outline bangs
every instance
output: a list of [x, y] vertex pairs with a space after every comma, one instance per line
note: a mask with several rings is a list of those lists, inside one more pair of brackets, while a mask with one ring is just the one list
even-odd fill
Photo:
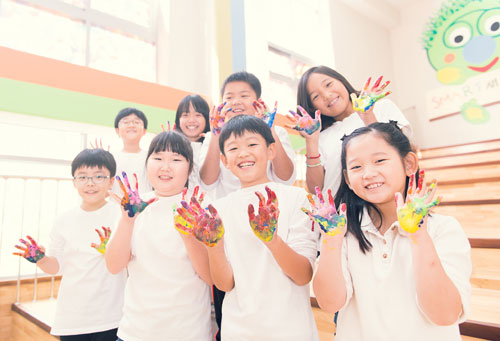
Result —
[[149, 148], [146, 160], [146, 163], [152, 153], [157, 153], [167, 151], [178, 154], [184, 156], [190, 165], [190, 172], [193, 166], [193, 153], [190, 141], [185, 137], [181, 134], [174, 131], [170, 131], [166, 132], [163, 132], [157, 135], [152, 141]]

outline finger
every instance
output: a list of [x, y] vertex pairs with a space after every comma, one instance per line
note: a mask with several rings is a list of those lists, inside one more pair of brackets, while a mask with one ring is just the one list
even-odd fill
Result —
[[249, 220], [252, 221], [255, 219], [255, 215], [254, 211], [255, 213], [254, 206], [251, 204], [249, 204], [248, 207], [248, 212]]
[[16, 245], [15, 244], [15, 248], [20, 249], [18, 250], [26, 251], [27, 249], [27, 248], [22, 246]]
[[437, 185], [437, 180], [435, 179], [433, 179], [432, 183], [431, 183], [425, 196], [424, 195], [425, 202], [426, 204], [432, 201], [437, 190], [436, 183]]
[[335, 208], [334, 198], [333, 200], [333, 198], [331, 189], [328, 189], [327, 194], [328, 192], [328, 198], [329, 204]]
[[165, 132], [165, 128], [163, 124], [162, 122], [161, 125], [160, 124], [162, 132]]
[[[126, 197], [128, 194], [128, 193], [120, 177], [120, 176], [116, 175], [118, 176], [115, 177], [118, 182], [120, 187]], [[121, 197], [119, 201], [120, 203], [121, 199]]]
[[315, 119], [316, 121], [320, 121], [320, 118], [321, 114], [320, 110], [316, 110], [315, 113]]
[[387, 96], [393, 92], [389, 91], [384, 94], [381, 94], [377, 96], [373, 97], [373, 101], [375, 102]]
[[91, 243], [91, 247], [97, 249], [98, 247], [98, 245], [94, 243]]
[[297, 106], [298, 109], [303, 117], [311, 117], [307, 111], [302, 107], [301, 106]]
[[138, 174], [134, 173], [133, 174], [135, 180], [136, 188], [137, 193], [138, 191], [138, 180], [137, 175]]
[[109, 228], [103, 227], [103, 229], [105, 233], [105, 237], [109, 239], [109, 238], [111, 234], [111, 229], [108, 227]]
[[355, 93], [351, 93], [350, 95], [351, 101], [355, 106], [357, 103], [357, 99], [358, 101], [357, 95]]
[[23, 239], [19, 239], [20, 242], [28, 247], [31, 245]]
[[192, 207], [193, 205], [196, 212], [197, 211], [199, 213], [203, 212], [203, 209], [195, 197], [192, 197], [191, 200]]
[[404, 206], [404, 201], [403, 197], [401, 193], [397, 192], [396, 194], [395, 192], [395, 200], [397, 207], [398, 210]]
[[188, 189], [186, 186], [182, 191], [182, 198], [181, 196], [182, 200], [186, 201], [185, 200], [185, 197], [187, 193]]
[[38, 248], [38, 246], [36, 242], [32, 237], [28, 235], [27, 238], [31, 243], [33, 246]]
[[255, 193], [259, 199], [259, 208], [263, 207], [265, 203], [265, 199], [263, 195], [259, 192], [255, 192]]
[[380, 84], [382, 80], [383, 76], [380, 76], [376, 81], [374, 85], [372, 87], [370, 91], [370, 92], [374, 92], [375, 90]]
[[128, 189], [129, 190], [131, 191], [131, 188], [130, 183], [128, 179], [128, 177], [126, 173], [126, 172], [123, 171], [122, 174], [123, 178]]
[[318, 198], [320, 202], [320, 204], [324, 204], [325, 203], [323, 195], [321, 191], [318, 186], [315, 187], [316, 195]]
[[24, 257], [24, 253], [14, 252], [11, 254], [19, 256]]
[[265, 186], [265, 190], [266, 190], [268, 197], [267, 205], [273, 204], [277, 204], [277, 198], [275, 192], [271, 190], [268, 186]]
[[407, 193], [407, 197], [412, 195], [414, 193], [415, 189], [415, 174], [411, 174], [410, 176], [408, 188]]
[[104, 235], [97, 229], [94, 230], [98, 233], [98, 234], [101, 241], [104, 239]]
[[311, 205], [311, 206], [315, 211], [317, 208], [316, 203], [314, 201], [311, 194], [310, 193], [306, 193], [308, 194], [306, 195], [308, 200]]
[[198, 201], [200, 205], [203, 203], [205, 194], [206, 193], [202, 192], [201, 193], [199, 197]]
[[196, 222], [196, 220], [191, 216], [186, 212], [188, 211], [182, 210], [180, 207], [179, 209], [178, 207], [177, 212], [184, 220], [192, 225], [194, 225]]
[[377, 93], [381, 93], [390, 83], [390, 81], [386, 81], [377, 91]]
[[426, 204], [427, 209], [429, 209], [437, 205], [442, 201], [442, 197], [440, 196], [438, 196], [438, 197], [427, 205]]
[[313, 217], [313, 213], [307, 209], [303, 207], [302, 206], [301, 210], [312, 219]]
[[419, 171], [419, 176], [417, 189], [417, 193], [419, 193], [421, 192], [424, 181], [425, 176], [425, 172], [423, 169]]
[[[108, 193], [112, 198], [114, 200], [119, 204], [121, 203], [121, 198], [115, 193], [110, 190], [109, 189]], [[121, 188], [124, 189], [124, 188], [125, 187]]]
[[147, 201], [145, 206], [143, 207], [146, 207], [155, 202], [158, 200], [158, 197], [154, 197], [156, 198], [153, 198]]
[[367, 92], [367, 91], [369, 87], [369, 85], [371, 81], [371, 77], [369, 77], [366, 82], [363, 88], [363, 91], [366, 92]]
[[[195, 186], [194, 191], [193, 189], [192, 197], [196, 198], [198, 195], [199, 190], [199, 186], [197, 186], [199, 185]], [[187, 188], [185, 188], [186, 190], [187, 192]], [[184, 191], [183, 192], [184, 194]]]
[[211, 214], [213, 218], [217, 218], [217, 219], [219, 218], [218, 213], [214, 206], [213, 207], [210, 203], [208, 206], [208, 209]]
[[302, 116], [295, 112], [291, 110], [289, 110], [289, 112], [293, 117], [293, 121], [296, 122], [301, 121], [299, 120], [303, 117]]
[[92, 141], [89, 142], [91, 149], [96, 149], [96, 147], [94, 147], [94, 144], [93, 146]]

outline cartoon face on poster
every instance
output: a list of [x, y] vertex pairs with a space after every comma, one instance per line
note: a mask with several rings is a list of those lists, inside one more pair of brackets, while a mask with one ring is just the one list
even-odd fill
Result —
[[459, 111], [466, 120], [472, 123], [483, 123], [489, 120], [489, 113], [483, 106], [500, 101], [500, 0], [454, 0], [443, 3], [439, 11], [430, 21], [424, 35], [424, 44], [430, 64], [436, 71], [437, 80], [446, 86], [446, 90], [438, 89], [428, 94], [428, 104], [436, 117]]

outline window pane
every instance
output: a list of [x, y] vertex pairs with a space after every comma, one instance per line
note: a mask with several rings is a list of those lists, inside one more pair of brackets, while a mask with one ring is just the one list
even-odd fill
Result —
[[92, 27], [90, 34], [90, 59], [89, 66], [101, 70], [151, 82], [155, 82], [155, 46], [144, 41], [97, 27]]
[[278, 112], [283, 113], [289, 112], [287, 111], [296, 107], [295, 96], [295, 92], [293, 88], [289, 83], [276, 79], [270, 78], [270, 88], [273, 89], [273, 103], [276, 99], [278, 102]]
[[85, 55], [84, 51], [85, 43], [85, 25], [81, 22], [69, 19], [60, 15], [29, 6], [23, 5], [10, 0], [4, 0], [2, 3], [0, 17], [0, 44], [7, 47], [43, 56], [81, 65], [85, 63]]
[[147, 27], [151, 27], [151, 15], [152, 9], [151, 0], [91, 0], [91, 8], [135, 23], [142, 26]]
[[274, 72], [293, 79], [294, 76], [293, 71], [292, 63], [289, 55], [276, 50], [272, 48], [269, 48], [270, 64], [270, 71]]

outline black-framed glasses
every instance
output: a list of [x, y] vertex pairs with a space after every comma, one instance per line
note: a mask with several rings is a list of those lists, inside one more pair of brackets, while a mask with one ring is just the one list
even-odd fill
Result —
[[86, 184], [90, 179], [95, 184], [99, 184], [103, 183], [106, 179], [110, 178], [110, 176], [99, 175], [95, 176], [87, 176], [82, 175], [78, 176], [75, 176], [74, 179], [77, 184], [81, 185]]

